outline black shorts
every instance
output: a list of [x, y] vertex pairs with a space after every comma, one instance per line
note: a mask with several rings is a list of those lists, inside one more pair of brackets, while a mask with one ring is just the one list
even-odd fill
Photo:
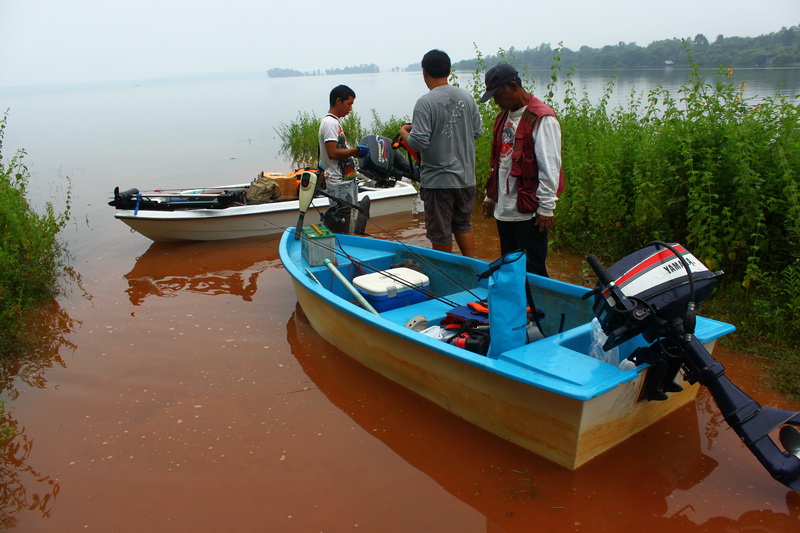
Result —
[[459, 189], [442, 189], [420, 188], [420, 196], [424, 203], [425, 213], [426, 236], [433, 245], [446, 246], [452, 244], [454, 234], [472, 233], [471, 217], [475, 201], [475, 187]]

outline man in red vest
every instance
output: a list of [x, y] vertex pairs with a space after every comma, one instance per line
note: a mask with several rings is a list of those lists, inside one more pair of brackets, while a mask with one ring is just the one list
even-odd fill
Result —
[[553, 225], [556, 202], [564, 186], [561, 158], [561, 129], [554, 110], [526, 91], [522, 86], [518, 72], [510, 65], [503, 63], [492, 68], [485, 75], [486, 91], [479, 102], [484, 103], [492, 97], [501, 110], [495, 122], [490, 159], [491, 170], [486, 187], [486, 197], [482, 206], [483, 217], [496, 219], [502, 254], [521, 249], [527, 252], [527, 271], [548, 277], [545, 261], [548, 249], [548, 231]]

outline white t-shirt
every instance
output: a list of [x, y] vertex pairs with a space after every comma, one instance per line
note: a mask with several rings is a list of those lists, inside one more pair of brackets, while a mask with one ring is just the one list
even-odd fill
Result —
[[[347, 158], [343, 160], [333, 160], [328, 157], [326, 146], [326, 142], [336, 142], [338, 148], [348, 148], [345, 135], [340, 123], [339, 118], [334, 115], [329, 113], [321, 120], [318, 139], [319, 139], [320, 160], [323, 168], [327, 183], [331, 185], [337, 185], [350, 180], [356, 177], [356, 171], [354, 162], [352, 158]], [[344, 161], [344, 165], [339, 163]], [[342, 168], [346, 170], [344, 174]]]

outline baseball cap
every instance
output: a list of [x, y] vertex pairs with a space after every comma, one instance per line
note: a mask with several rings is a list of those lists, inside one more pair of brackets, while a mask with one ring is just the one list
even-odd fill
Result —
[[501, 63], [492, 68], [486, 73], [485, 78], [486, 91], [483, 95], [479, 102], [484, 103], [490, 99], [498, 88], [509, 83], [514, 80], [519, 79], [519, 75], [516, 69], [507, 63]]

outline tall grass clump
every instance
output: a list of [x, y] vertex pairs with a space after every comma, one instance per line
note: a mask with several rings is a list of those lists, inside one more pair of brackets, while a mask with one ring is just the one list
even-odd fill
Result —
[[70, 192], [67, 193], [65, 212], [56, 213], [51, 203], [47, 203], [43, 214], [36, 213], [31, 207], [26, 197], [30, 175], [24, 161], [25, 151], [21, 150], [7, 161], [3, 158], [2, 147], [7, 118], [7, 111], [0, 122], [0, 323], [4, 325], [0, 332], [0, 357], [5, 357], [24, 343], [22, 336], [35, 308], [53, 298], [58, 290], [58, 280], [64, 269], [65, 250], [56, 237], [68, 220], [70, 208]]
[[[280, 153], [288, 158], [294, 167], [316, 167], [319, 161], [319, 155], [318, 139], [320, 120], [313, 112], [300, 111], [296, 119], [287, 124], [282, 122], [275, 129], [282, 143]], [[365, 128], [358, 113], [352, 112], [340, 121], [349, 145], [354, 148], [365, 135], [370, 133], [390, 138], [394, 138], [403, 124], [408, 122], [408, 118], [391, 116], [388, 120], [382, 121], [374, 108], [371, 112], [373, 121], [369, 128]]]

